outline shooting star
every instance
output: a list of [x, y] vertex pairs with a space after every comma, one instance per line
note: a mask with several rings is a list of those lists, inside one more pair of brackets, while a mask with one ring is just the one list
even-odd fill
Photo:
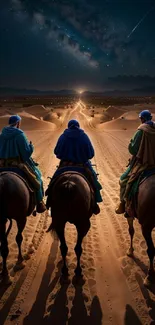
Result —
[[135, 31], [139, 26], [145, 19], [149, 14], [151, 11], [155, 9], [154, 5], [140, 20], [136, 26], [135, 26], [127, 37], [127, 38], [131, 38], [130, 37]]

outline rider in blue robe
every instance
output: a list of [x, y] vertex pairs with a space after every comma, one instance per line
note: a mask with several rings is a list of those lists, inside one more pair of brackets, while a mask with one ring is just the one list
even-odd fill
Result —
[[45, 211], [47, 209], [46, 208], [42, 200], [43, 200], [43, 183], [41, 178], [41, 174], [40, 170], [36, 167], [36, 165], [31, 157], [32, 154], [34, 150], [34, 146], [31, 142], [29, 143], [26, 136], [22, 130], [20, 128], [21, 121], [21, 117], [17, 115], [14, 115], [9, 118], [9, 125], [5, 127], [2, 129], [2, 133], [0, 135], [0, 159], [5, 159], [5, 160], [14, 158], [17, 159], [19, 158], [23, 163], [27, 163], [33, 171], [36, 176], [36, 177], [40, 184], [40, 189], [36, 191], [37, 208], [37, 212], [41, 213]]
[[64, 132], [59, 138], [55, 148], [54, 152], [57, 158], [61, 160], [63, 162], [71, 162], [77, 164], [81, 164], [85, 165], [89, 168], [93, 175], [96, 191], [95, 195], [96, 203], [94, 210], [94, 213], [98, 214], [100, 210], [98, 204], [97, 206], [97, 202], [102, 202], [102, 198], [100, 192], [102, 188], [102, 187], [99, 182], [98, 182], [96, 173], [93, 168], [90, 161], [94, 156], [94, 149], [90, 140], [86, 133], [81, 129], [78, 121], [76, 120], [70, 120], [68, 124], [68, 127]]

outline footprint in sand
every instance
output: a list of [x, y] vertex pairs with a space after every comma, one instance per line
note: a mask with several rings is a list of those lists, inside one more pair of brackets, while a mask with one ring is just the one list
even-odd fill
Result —
[[140, 245], [144, 250], [146, 248], [146, 244], [144, 240], [142, 240], [140, 244]]

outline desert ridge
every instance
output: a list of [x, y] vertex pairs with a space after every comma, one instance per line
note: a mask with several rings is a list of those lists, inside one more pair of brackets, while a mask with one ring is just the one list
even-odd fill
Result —
[[108, 108], [102, 109], [98, 107], [94, 107], [92, 112], [88, 114], [92, 117], [91, 122], [94, 128], [95, 126], [99, 131], [104, 130], [136, 130], [140, 123], [139, 116], [139, 114], [142, 110], [149, 109], [151, 112], [154, 120], [155, 118], [155, 104], [137, 104], [139, 105], [123, 106], [119, 107], [115, 106], [109, 106]]
[[22, 118], [22, 128], [24, 131], [29, 130], [54, 130], [63, 123], [64, 116], [65, 112], [65, 109], [61, 108], [57, 109], [58, 108], [54, 109], [50, 107], [46, 108], [42, 105], [32, 105], [34, 106], [23, 107], [25, 108], [7, 107], [1, 107], [0, 110], [0, 129], [1, 129], [8, 124], [8, 120], [10, 116], [10, 115], [17, 114], [21, 116]]

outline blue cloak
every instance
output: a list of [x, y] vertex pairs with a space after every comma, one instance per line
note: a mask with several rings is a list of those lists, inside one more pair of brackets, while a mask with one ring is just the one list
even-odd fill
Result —
[[78, 128], [69, 128], [64, 131], [64, 132], [59, 138], [55, 148], [54, 152], [57, 158], [64, 161], [69, 161], [77, 163], [86, 163], [90, 158], [91, 160], [94, 156], [94, 149], [89, 138], [82, 129]]
[[37, 201], [39, 202], [43, 199], [42, 184], [41, 173], [39, 169], [35, 166], [35, 164], [32, 158], [31, 157], [32, 154], [34, 149], [33, 145], [28, 142], [27, 138], [22, 130], [19, 129], [11, 126], [8, 126], [3, 128], [2, 132], [0, 135], [0, 159], [2, 159], [15, 158], [20, 157], [23, 162], [27, 162], [29, 165], [33, 170], [37, 178], [40, 183], [40, 188], [41, 189], [36, 192]]
[[21, 157], [22, 161], [24, 162], [28, 161], [30, 157], [33, 152], [33, 145], [29, 143], [23, 131], [17, 128], [9, 126], [5, 127], [4, 127], [1, 134], [0, 135], [0, 158], [4, 158], [5, 159], [10, 158]]

